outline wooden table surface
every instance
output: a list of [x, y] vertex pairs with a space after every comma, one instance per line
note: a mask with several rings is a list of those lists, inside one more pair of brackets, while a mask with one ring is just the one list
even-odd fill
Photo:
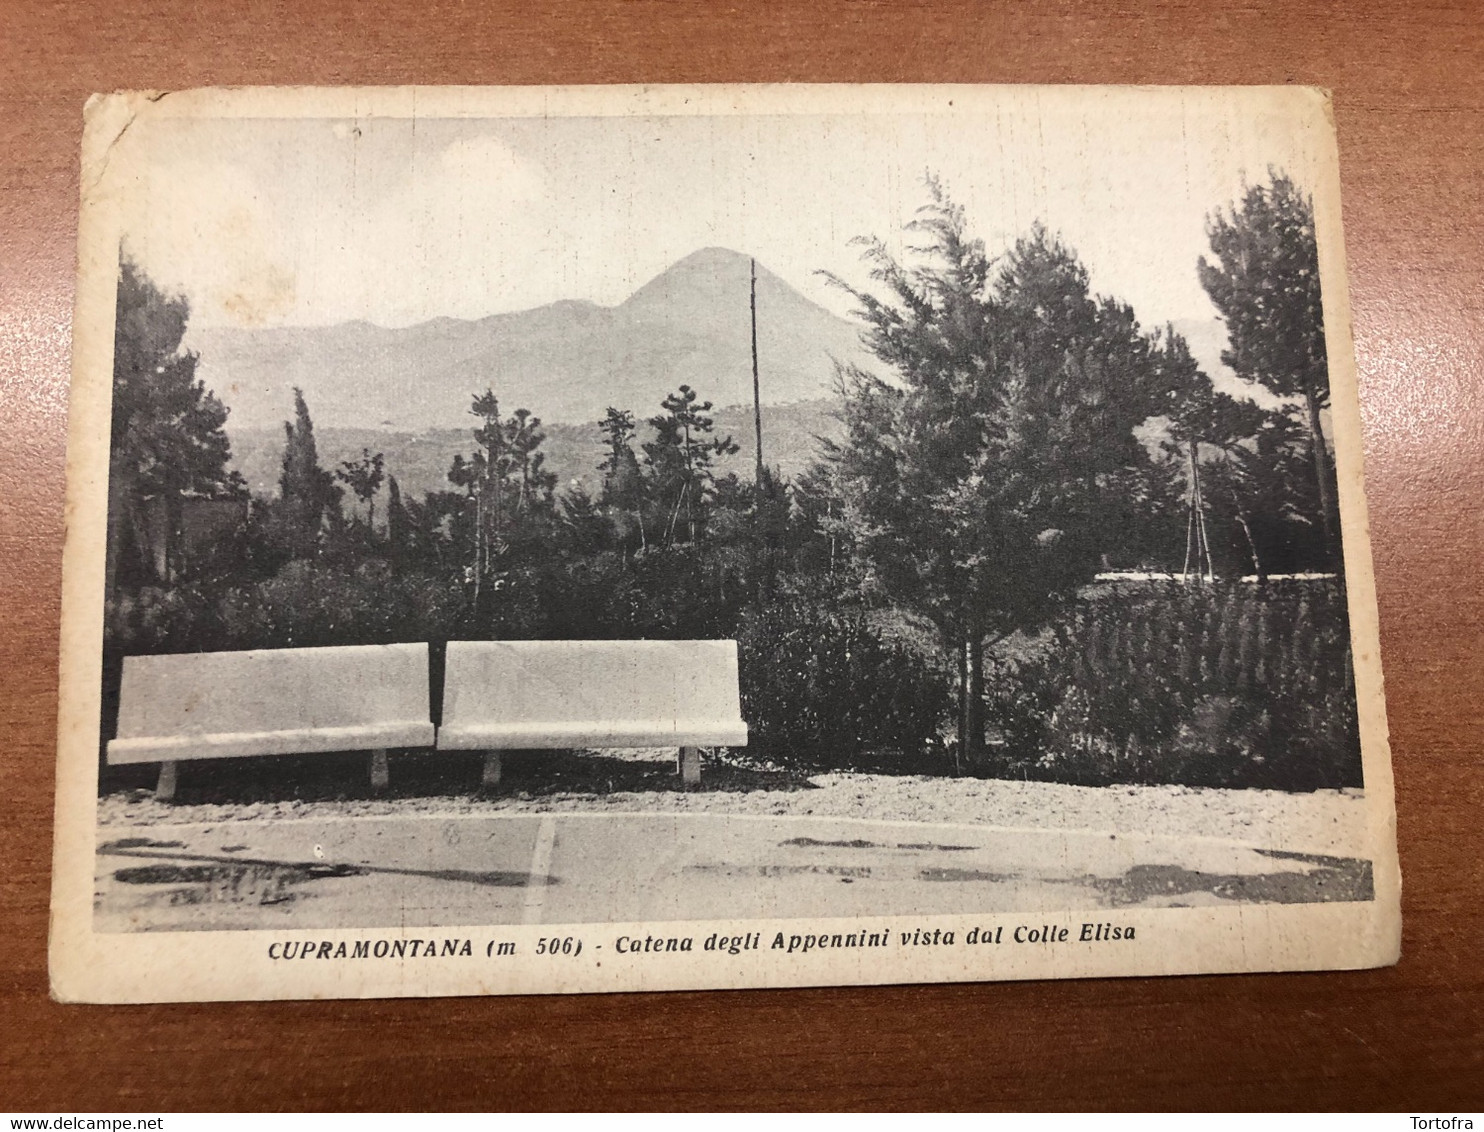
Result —
[[[0, 679], [0, 805], [0, 1108], [43, 1111], [409, 1107], [1355, 1107], [1440, 1112], [1484, 1105], [1484, 823], [1480, 749], [1484, 675], [1484, 12], [1476, 1], [1235, 3], [1040, 0], [1035, 4], [634, 0], [557, 3], [341, 0], [6, 2], [0, 4]], [[64, 455], [81, 103], [92, 90], [270, 83], [533, 83], [792, 81], [1307, 83], [1334, 90], [1404, 877], [1404, 952], [1400, 966], [1376, 972], [697, 994], [95, 1008], [59, 1007], [48, 1000], [45, 958], [51, 837]]]

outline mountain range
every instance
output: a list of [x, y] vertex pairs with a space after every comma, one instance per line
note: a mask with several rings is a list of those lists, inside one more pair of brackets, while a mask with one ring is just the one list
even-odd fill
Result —
[[[609, 405], [632, 410], [641, 419], [655, 413], [663, 396], [685, 382], [718, 406], [752, 404], [750, 257], [725, 249], [707, 247], [680, 260], [615, 307], [574, 300], [472, 320], [439, 318], [404, 328], [386, 328], [359, 321], [330, 326], [261, 328], [193, 327], [185, 345], [199, 353], [198, 375], [230, 407], [229, 433], [278, 426], [293, 415], [292, 388], [301, 387], [317, 428], [378, 429], [402, 433], [469, 428], [472, 396], [492, 388], [506, 413], [523, 406], [547, 422], [597, 422]], [[763, 404], [821, 400], [831, 392], [835, 360], [860, 361], [863, 356], [857, 328], [802, 295], [759, 264], [756, 285], [758, 359]]]

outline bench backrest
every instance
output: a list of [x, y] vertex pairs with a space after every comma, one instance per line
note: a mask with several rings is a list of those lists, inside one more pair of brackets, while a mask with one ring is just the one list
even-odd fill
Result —
[[493, 722], [507, 725], [554, 726], [612, 722], [740, 723], [736, 642], [729, 640], [693, 641], [449, 641], [444, 686], [444, 727]]
[[428, 645], [405, 644], [262, 650], [126, 657], [123, 665], [118, 728], [119, 739], [226, 733], [252, 733], [358, 727], [429, 720]]

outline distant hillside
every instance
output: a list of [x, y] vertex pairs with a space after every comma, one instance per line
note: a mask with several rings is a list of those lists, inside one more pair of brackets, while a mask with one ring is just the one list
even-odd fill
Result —
[[[718, 405], [752, 403], [750, 291], [750, 259], [733, 251], [709, 247], [682, 259], [614, 308], [573, 300], [472, 321], [443, 318], [396, 330], [356, 321], [335, 326], [249, 329], [191, 327], [185, 344], [200, 354], [198, 374], [229, 408], [234, 432], [274, 427], [292, 415], [292, 387], [301, 386], [317, 426], [417, 433], [465, 426], [471, 395], [493, 387], [507, 411], [524, 406], [547, 421], [572, 423], [599, 419], [608, 405], [644, 409], [684, 382]], [[785, 404], [830, 396], [835, 360], [861, 360], [857, 328], [812, 302], [760, 265], [757, 269], [757, 334], [763, 403]]]
[[[430, 490], [447, 489], [446, 473], [455, 454], [468, 455], [474, 447], [470, 428], [427, 430], [419, 433], [372, 429], [323, 428], [316, 425], [315, 434], [321, 466], [332, 470], [343, 461], [360, 456], [363, 449], [384, 453], [387, 472], [397, 477], [402, 492], [417, 497]], [[763, 407], [765, 455], [770, 466], [778, 467], [786, 477], [794, 477], [817, 458], [816, 435], [840, 440], [844, 429], [833, 415], [834, 401], [819, 400]], [[559, 475], [560, 490], [576, 483], [595, 493], [600, 481], [596, 466], [602, 458], [601, 437], [595, 425], [556, 424], [545, 425], [548, 438], [541, 450], [546, 454], [548, 467]], [[255, 495], [276, 496], [284, 443], [282, 427], [267, 429], [241, 429], [229, 427], [235, 467], [242, 472]], [[738, 454], [718, 462], [719, 474], [731, 471], [750, 479], [755, 459], [754, 429], [751, 406], [734, 406], [714, 411], [718, 435], [730, 435], [742, 447]], [[638, 440], [650, 440], [653, 431], [643, 424]]]

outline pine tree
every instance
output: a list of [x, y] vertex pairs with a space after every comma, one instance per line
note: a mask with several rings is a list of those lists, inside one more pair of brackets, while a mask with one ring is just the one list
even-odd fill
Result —
[[[247, 489], [240, 475], [229, 469], [230, 447], [224, 426], [229, 410], [195, 377], [198, 355], [181, 349], [190, 314], [185, 298], [166, 295], [128, 259], [121, 257], [116, 304], [105, 587], [111, 598], [125, 533], [130, 532], [142, 553], [151, 541], [144, 534], [146, 508], [163, 509], [166, 533], [175, 531], [181, 500], [186, 497], [245, 498]], [[169, 576], [169, 538], [141, 556], [143, 565], [159, 579]]]
[[1326, 558], [1332, 559], [1338, 552], [1334, 474], [1320, 418], [1330, 398], [1317, 246], [1312, 200], [1285, 174], [1270, 170], [1269, 184], [1250, 187], [1237, 207], [1211, 215], [1206, 226], [1214, 259], [1198, 259], [1199, 279], [1226, 323], [1229, 345], [1221, 357], [1241, 378], [1261, 384], [1279, 397], [1301, 399], [1308, 433], [1310, 461]]
[[[492, 560], [503, 548], [506, 484], [511, 467], [506, 434], [501, 421], [498, 400], [492, 390], [488, 390], [472, 398], [470, 412], [482, 422], [473, 432], [478, 447], [467, 467], [470, 491], [475, 504], [473, 579], [475, 602], [479, 601], [485, 580], [493, 571]], [[460, 458], [456, 456], [450, 479], [459, 471]]]
[[705, 508], [714, 478], [714, 457], [735, 454], [740, 448], [730, 437], [713, 437], [714, 419], [709, 416], [713, 403], [698, 401], [698, 393], [683, 383], [676, 392], [666, 396], [661, 405], [663, 412], [649, 420], [656, 433], [655, 441], [643, 444], [653, 480], [655, 498], [668, 509], [663, 535], [667, 545], [674, 541], [677, 530], [687, 530], [689, 542], [695, 543], [704, 519]]
[[1149, 462], [1133, 429], [1168, 404], [1170, 384], [1127, 305], [1091, 294], [1086, 269], [1060, 240], [1039, 226], [996, 262], [968, 234], [964, 213], [930, 180], [931, 200], [910, 228], [917, 241], [914, 261], [899, 263], [880, 240], [865, 241], [867, 259], [884, 298], [834, 280], [857, 300], [867, 346], [893, 375], [890, 381], [856, 369], [845, 371], [847, 442], [841, 447], [840, 470], [862, 552], [884, 592], [932, 620], [961, 659], [960, 747], [972, 753], [982, 743], [984, 641], [1035, 625], [1092, 576], [1110, 533], [1102, 515], [1120, 472]]
[[557, 476], [544, 469], [545, 455], [538, 450], [546, 438], [540, 418], [533, 416], [528, 409], [520, 408], [505, 423], [505, 448], [509, 455], [513, 476], [518, 472], [518, 482], [513, 483], [516, 497], [513, 504], [513, 511], [517, 524], [539, 511], [543, 512], [551, 507]]
[[464, 488], [473, 508], [473, 561], [468, 571], [478, 603], [486, 581], [496, 573], [496, 565], [515, 543], [549, 532], [557, 475], [544, 469], [545, 456], [538, 450], [546, 438], [539, 419], [525, 409], [518, 409], [510, 418], [502, 418], [497, 395], [490, 389], [472, 398], [470, 411], [480, 422], [472, 432], [477, 448], [468, 461], [456, 454], [447, 476], [451, 484]]

